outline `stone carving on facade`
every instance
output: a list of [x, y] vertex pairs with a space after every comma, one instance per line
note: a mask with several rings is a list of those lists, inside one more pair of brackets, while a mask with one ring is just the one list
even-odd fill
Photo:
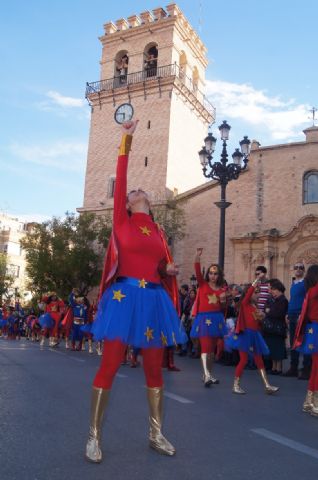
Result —
[[241, 256], [242, 258], [243, 265], [245, 270], [247, 270], [248, 267], [252, 260], [252, 254], [248, 252], [243, 252]]

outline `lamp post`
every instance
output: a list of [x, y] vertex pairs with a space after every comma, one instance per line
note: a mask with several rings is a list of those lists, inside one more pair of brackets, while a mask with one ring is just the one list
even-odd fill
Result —
[[248, 163], [248, 159], [250, 151], [250, 141], [246, 135], [240, 143], [241, 151], [237, 148], [232, 155], [233, 162], [228, 162], [227, 143], [229, 137], [229, 133], [231, 126], [224, 120], [222, 124], [218, 127], [223, 141], [223, 146], [220, 161], [212, 162], [216, 143], [216, 139], [210, 131], [204, 141], [204, 145], [199, 153], [200, 162], [202, 166], [204, 177], [216, 180], [220, 183], [221, 189], [221, 198], [219, 202], [214, 203], [220, 210], [219, 246], [219, 257], [218, 262], [222, 269], [224, 268], [225, 234], [225, 211], [232, 203], [226, 201], [226, 188], [229, 181], [238, 179], [241, 172], [246, 169]]
[[192, 288], [197, 288], [197, 280], [195, 275], [193, 273], [190, 278], [190, 283]]

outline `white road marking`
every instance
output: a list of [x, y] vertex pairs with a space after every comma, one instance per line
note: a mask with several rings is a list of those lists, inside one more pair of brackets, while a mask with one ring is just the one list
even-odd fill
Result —
[[262, 428], [258, 428], [254, 429], [251, 429], [251, 431], [257, 434], [275, 442], [288, 447], [294, 450], [298, 451], [314, 458], [318, 459], [318, 450], [307, 446], [304, 444], [298, 442], [270, 431]]
[[122, 374], [118, 373], [115, 375], [120, 378], [127, 378], [127, 375]]
[[193, 401], [178, 395], [165, 391], [164, 392], [164, 396], [165, 396], [169, 398], [177, 401], [184, 404], [191, 404], [195, 402]]

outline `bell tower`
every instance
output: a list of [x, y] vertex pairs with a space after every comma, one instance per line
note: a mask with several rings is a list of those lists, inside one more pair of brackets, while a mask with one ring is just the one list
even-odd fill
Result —
[[99, 38], [102, 44], [101, 80], [87, 84], [86, 96], [91, 106], [91, 121], [83, 206], [79, 211], [101, 211], [112, 206], [120, 127], [115, 123], [114, 114], [119, 104], [130, 103], [134, 109], [134, 119], [140, 119], [134, 138], [128, 171], [129, 189], [141, 187], [150, 194], [153, 203], [162, 202], [176, 193], [180, 193], [202, 183], [202, 173], [197, 154], [209, 124], [215, 121], [215, 109], [204, 96], [206, 57], [206, 48], [176, 4], [170, 4], [165, 9], [159, 8], [104, 24], [105, 34]]

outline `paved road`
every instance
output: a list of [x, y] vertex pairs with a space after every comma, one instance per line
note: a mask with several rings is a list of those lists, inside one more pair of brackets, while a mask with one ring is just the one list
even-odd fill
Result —
[[85, 462], [83, 454], [87, 434], [91, 383], [100, 359], [85, 352], [67, 352], [61, 348], [54, 350], [47, 347], [41, 352], [38, 345], [25, 341], [10, 341], [0, 338], [0, 480], [108, 480], [172, 479], [176, 480], [221, 479], [229, 480], [312, 479], [318, 475], [318, 420], [300, 412], [306, 388], [306, 382], [293, 379], [272, 377], [282, 390], [275, 396], [265, 396], [257, 371], [246, 371], [242, 382], [248, 393], [245, 397], [231, 394], [233, 367], [216, 366], [216, 372], [222, 383], [210, 389], [204, 389], [200, 381], [200, 361], [178, 357], [177, 362], [182, 369], [180, 373], [165, 372], [165, 385], [166, 391], [164, 432], [177, 449], [176, 457], [163, 457], [147, 447], [147, 409], [142, 369], [132, 369], [127, 366], [121, 367], [114, 385], [104, 429], [103, 442], [104, 461], [99, 466]]

